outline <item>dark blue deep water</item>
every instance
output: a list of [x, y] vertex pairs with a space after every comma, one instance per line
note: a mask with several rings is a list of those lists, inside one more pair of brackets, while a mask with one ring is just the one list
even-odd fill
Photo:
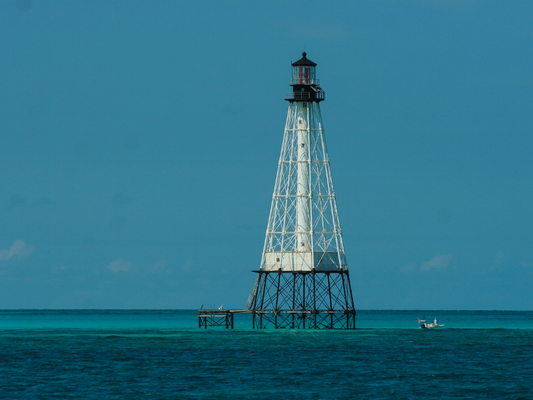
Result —
[[[421, 398], [454, 399], [533, 399], [533, 312], [425, 311], [358, 311], [356, 331], [251, 330], [251, 315], [236, 316], [234, 331], [221, 328], [198, 329], [196, 311], [19, 311], [0, 311], [0, 399], [352, 399], [416, 399]], [[435, 317], [446, 326], [438, 330], [420, 330], [416, 319], [425, 315], [429, 320]]]

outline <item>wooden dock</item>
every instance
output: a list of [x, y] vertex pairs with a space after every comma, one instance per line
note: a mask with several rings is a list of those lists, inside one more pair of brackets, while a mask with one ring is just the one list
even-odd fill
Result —
[[203, 310], [199, 310], [198, 318], [199, 320], [199, 328], [216, 327], [224, 327], [227, 329], [234, 329], [234, 314], [245, 313], [251, 313], [251, 310], [223, 310], [219, 309], [213, 310]]

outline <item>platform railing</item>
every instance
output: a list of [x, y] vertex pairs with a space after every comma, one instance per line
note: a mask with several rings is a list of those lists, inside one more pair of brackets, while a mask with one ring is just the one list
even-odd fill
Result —
[[302, 85], [300, 84], [307, 85], [315, 85], [319, 86], [319, 79], [313, 78], [309, 79], [299, 78], [294, 78], [290, 80], [290, 85]]
[[[312, 92], [314, 93], [306, 92], [290, 92], [285, 94], [285, 100], [294, 100], [298, 101], [299, 100], [303, 101], [308, 100], [324, 100], [325, 98], [325, 92], [323, 91]], [[312, 94], [313, 96], [310, 95]]]

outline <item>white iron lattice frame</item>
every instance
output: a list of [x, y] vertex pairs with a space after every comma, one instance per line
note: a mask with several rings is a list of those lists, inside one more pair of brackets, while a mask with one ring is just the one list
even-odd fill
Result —
[[348, 271], [342, 236], [324, 133], [319, 102], [291, 102], [289, 107], [266, 235], [260, 269], [264, 271]]

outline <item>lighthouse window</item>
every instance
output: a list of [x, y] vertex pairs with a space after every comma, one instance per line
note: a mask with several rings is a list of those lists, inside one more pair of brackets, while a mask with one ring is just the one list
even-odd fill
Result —
[[317, 84], [315, 67], [311, 66], [294, 66], [293, 69], [293, 73], [292, 84], [308, 85]]

